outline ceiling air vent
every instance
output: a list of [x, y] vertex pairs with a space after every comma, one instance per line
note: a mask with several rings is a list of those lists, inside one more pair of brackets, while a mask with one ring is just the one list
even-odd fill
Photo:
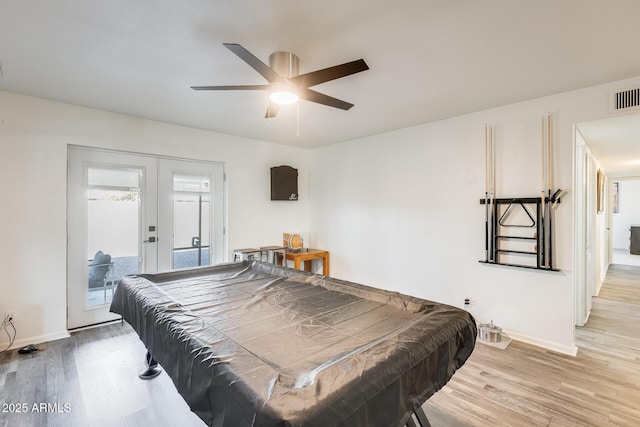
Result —
[[636, 110], [640, 108], [640, 88], [634, 88], [632, 89], [624, 90], [616, 92], [613, 95], [612, 103], [613, 111], [616, 112], [620, 111]]

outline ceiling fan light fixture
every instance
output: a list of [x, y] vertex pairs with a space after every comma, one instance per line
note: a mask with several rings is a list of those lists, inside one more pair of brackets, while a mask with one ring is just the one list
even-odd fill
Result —
[[299, 99], [297, 94], [291, 90], [283, 89], [279, 89], [270, 93], [269, 98], [271, 101], [280, 105], [288, 105], [295, 104]]

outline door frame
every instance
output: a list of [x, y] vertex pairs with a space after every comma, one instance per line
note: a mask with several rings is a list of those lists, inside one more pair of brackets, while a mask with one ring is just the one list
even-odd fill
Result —
[[[601, 281], [601, 277], [597, 277], [597, 271], [603, 276], [602, 267], [610, 262], [611, 242], [608, 229], [603, 243], [598, 237], [596, 208], [597, 190], [597, 163], [587, 143], [575, 124], [573, 128], [574, 154], [574, 167], [573, 186], [574, 190], [573, 205], [574, 222], [573, 239], [573, 258], [574, 274], [573, 278], [574, 300], [574, 326], [582, 327], [588, 320], [592, 306], [592, 297], [597, 295]], [[605, 175], [604, 195], [605, 200], [603, 214], [606, 228], [610, 228], [611, 215], [610, 190], [610, 181]], [[607, 263], [603, 263], [603, 251], [599, 250], [602, 244], [607, 244], [606, 259]]]
[[573, 232], [573, 266], [574, 273], [573, 277], [574, 301], [574, 324], [577, 326], [583, 326], [586, 321], [586, 282], [585, 278], [586, 270], [585, 214], [586, 206], [585, 172], [586, 166], [586, 145], [583, 138], [578, 138], [578, 130], [574, 125], [573, 130], [574, 163], [573, 186], [574, 189], [573, 200], [574, 227]]

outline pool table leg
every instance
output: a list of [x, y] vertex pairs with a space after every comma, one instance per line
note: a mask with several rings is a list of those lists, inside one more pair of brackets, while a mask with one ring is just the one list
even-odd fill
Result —
[[414, 411], [414, 413], [421, 427], [431, 427], [431, 426], [422, 407], [419, 407], [418, 409]]
[[156, 377], [162, 372], [161, 368], [152, 356], [147, 350], [146, 359], [147, 368], [139, 373], [138, 377], [144, 380], [148, 380]]

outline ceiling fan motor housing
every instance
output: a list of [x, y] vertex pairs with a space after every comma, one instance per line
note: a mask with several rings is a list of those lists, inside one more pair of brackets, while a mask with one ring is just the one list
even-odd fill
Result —
[[269, 66], [281, 76], [286, 78], [290, 78], [299, 75], [299, 57], [293, 53], [281, 51], [272, 53], [269, 57]]

